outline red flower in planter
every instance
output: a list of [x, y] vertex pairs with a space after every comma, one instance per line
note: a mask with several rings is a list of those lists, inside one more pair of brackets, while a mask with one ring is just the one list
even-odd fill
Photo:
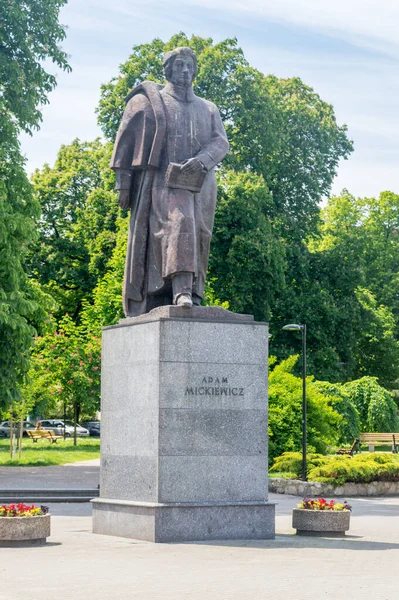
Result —
[[37, 507], [33, 504], [30, 506], [23, 503], [16, 504], [14, 503], [10, 503], [12, 504], [0, 506], [0, 517], [26, 517], [39, 516], [44, 515], [48, 513], [48, 507], [45, 506]]
[[336, 503], [335, 499], [328, 502], [323, 498], [319, 498], [316, 500], [308, 498], [304, 498], [302, 502], [296, 506], [300, 509], [320, 511], [322, 510], [335, 511], [351, 511], [352, 507], [345, 501], [342, 503]]

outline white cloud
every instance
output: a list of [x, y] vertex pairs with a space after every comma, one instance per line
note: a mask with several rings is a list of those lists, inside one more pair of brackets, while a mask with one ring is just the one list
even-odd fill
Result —
[[85, 31], [89, 33], [95, 32], [122, 33], [126, 36], [126, 30], [129, 25], [131, 39], [141, 37], [146, 33], [150, 40], [153, 36], [151, 31], [145, 31], [142, 26], [151, 28], [152, 30], [156, 29], [155, 35], [159, 35], [159, 31], [172, 29], [175, 33], [176, 23], [176, 13], [167, 9], [168, 5], [175, 6], [179, 13], [179, 18], [182, 19], [181, 5], [175, 5], [175, 0], [149, 0], [145, 3], [138, 4], [129, 0], [84, 0], [70, 0], [61, 13], [61, 21], [65, 21], [70, 29]]
[[399, 39], [398, 35], [399, 17], [399, 3], [393, 0], [329, 0], [191, 0], [191, 4], [204, 7], [211, 11], [214, 9], [225, 10], [227, 15], [233, 11], [244, 16], [251, 15], [261, 19], [310, 28], [322, 33], [341, 38], [359, 45], [398, 55], [399, 51]]

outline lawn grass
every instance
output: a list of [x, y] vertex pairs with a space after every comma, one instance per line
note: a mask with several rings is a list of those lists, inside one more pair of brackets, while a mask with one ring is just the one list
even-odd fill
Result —
[[99, 458], [100, 454], [100, 438], [78, 438], [77, 442], [77, 446], [73, 446], [73, 439], [59, 440], [55, 444], [51, 443], [47, 440], [39, 440], [35, 443], [31, 439], [23, 438], [22, 451], [21, 459], [18, 458], [18, 451], [13, 459], [10, 458], [10, 439], [0, 439], [0, 466], [44, 466], [59, 465]]

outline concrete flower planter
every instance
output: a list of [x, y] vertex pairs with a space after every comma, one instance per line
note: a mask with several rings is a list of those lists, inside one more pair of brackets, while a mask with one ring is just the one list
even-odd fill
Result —
[[297, 530], [298, 535], [318, 536], [341, 537], [345, 535], [345, 532], [349, 530], [350, 524], [350, 510], [341, 511], [321, 510], [293, 509], [292, 527]]
[[17, 545], [21, 543], [44, 543], [50, 535], [50, 521], [51, 515], [43, 515], [28, 517], [0, 517], [0, 546]]

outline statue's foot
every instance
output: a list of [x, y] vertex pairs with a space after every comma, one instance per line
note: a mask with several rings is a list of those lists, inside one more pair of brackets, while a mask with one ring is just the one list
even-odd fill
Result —
[[176, 306], [178, 306], [186, 308], [190, 308], [193, 306], [193, 302], [190, 294], [186, 293], [182, 293], [177, 297], [176, 302]]

